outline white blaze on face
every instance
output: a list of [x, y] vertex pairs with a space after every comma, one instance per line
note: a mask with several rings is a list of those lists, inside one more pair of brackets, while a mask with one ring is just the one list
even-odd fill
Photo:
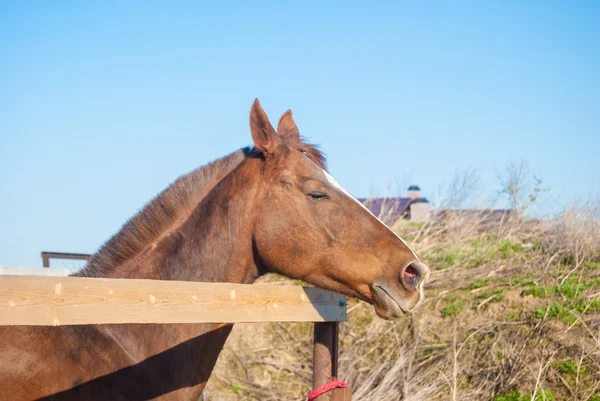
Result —
[[[329, 174], [324, 170], [322, 170], [327, 180], [332, 186], [340, 191], [358, 204], [372, 216], [381, 224], [392, 233], [408, 248], [415, 258], [415, 259], [421, 263], [423, 263], [410, 246], [397, 234], [392, 230], [376, 216], [362, 203], [355, 198], [347, 191]], [[430, 272], [427, 267], [426, 273], [426, 277], [422, 278], [422, 279], [419, 285], [419, 300], [417, 303], [410, 311], [414, 311], [422, 302], [424, 298], [423, 290], [423, 286], [428, 279]]]
[[322, 170], [327, 180], [333, 187], [337, 189], [343, 193], [358, 204], [376, 219], [380, 223], [396, 236], [411, 252], [415, 258], [420, 261], [420, 259], [408, 244], [399, 236], [384, 223], [376, 216], [362, 203], [355, 198], [347, 191], [329, 174], [324, 170]]

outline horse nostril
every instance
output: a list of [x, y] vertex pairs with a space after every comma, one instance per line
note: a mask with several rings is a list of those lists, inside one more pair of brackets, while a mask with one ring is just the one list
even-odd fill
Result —
[[404, 274], [408, 279], [413, 280], [418, 277], [420, 276], [420, 274], [418, 270], [411, 264], [405, 269]]
[[408, 284], [416, 287], [422, 283], [422, 281], [427, 280], [429, 273], [429, 268], [423, 263], [419, 261], [415, 261], [406, 267], [402, 275], [402, 280]]
[[409, 286], [416, 287], [420, 285], [423, 281], [428, 279], [429, 273], [429, 269], [422, 261], [416, 261], [411, 263], [401, 272], [400, 281]]

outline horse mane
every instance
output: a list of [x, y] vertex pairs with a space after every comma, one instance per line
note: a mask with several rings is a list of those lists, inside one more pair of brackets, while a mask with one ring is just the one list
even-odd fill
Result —
[[92, 257], [85, 268], [77, 274], [82, 276], [95, 275], [100, 275], [107, 270], [111, 270], [137, 255], [152, 242], [157, 239], [178, 220], [185, 211], [202, 200], [218, 183], [242, 162], [250, 151], [250, 148], [244, 148], [214, 161], [180, 177], [145, 205], [141, 210], [122, 226], [121, 230], [107, 241]]
[[[258, 153], [250, 147], [246, 147], [214, 161], [180, 177], [150, 201], [141, 210], [122, 226], [119, 232], [110, 238], [92, 257], [85, 267], [72, 276], [101, 276], [107, 272], [112, 271], [122, 264], [138, 255], [150, 244], [155, 241], [184, 216], [185, 212], [190, 210], [202, 200], [215, 186], [248, 157], [258, 157]], [[325, 156], [313, 145], [301, 141], [293, 143], [286, 141], [289, 146], [305, 152], [322, 168], [326, 168]]]

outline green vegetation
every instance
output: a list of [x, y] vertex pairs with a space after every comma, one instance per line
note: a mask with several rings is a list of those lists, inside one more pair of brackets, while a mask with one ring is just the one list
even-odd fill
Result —
[[500, 318], [502, 321], [511, 322], [516, 322], [521, 320], [520, 316], [517, 312], [513, 311], [509, 311], [500, 317]]
[[560, 294], [570, 300], [576, 299], [578, 297], [586, 290], [597, 284], [594, 279], [590, 281], [584, 282], [576, 281], [576, 278], [570, 278], [565, 280], [563, 284], [555, 287], [556, 294]]
[[501, 259], [507, 259], [511, 257], [514, 253], [518, 253], [522, 252], [524, 248], [521, 244], [513, 244], [509, 241], [508, 240], [504, 240], [504, 241], [499, 242], [499, 246], [498, 250], [500, 254]]
[[459, 295], [454, 293], [455, 294], [450, 294], [445, 297], [444, 299], [448, 302], [452, 302], [456, 301], [459, 297]]
[[600, 312], [600, 299], [595, 299], [593, 300], [580, 300], [571, 306], [564, 305], [556, 301], [550, 304], [549, 308], [537, 308], [533, 310], [533, 316], [537, 319], [543, 319], [547, 312], [547, 318], [561, 319], [564, 322], [569, 325], [573, 324], [577, 320], [577, 316], [576, 312], [583, 313], [591, 313]]
[[477, 294], [476, 299], [483, 302], [489, 303], [498, 302], [504, 300], [504, 290], [501, 288], [495, 288], [495, 289]]
[[531, 295], [538, 298], [543, 298], [548, 297], [554, 293], [555, 292], [551, 289], [545, 287], [541, 287], [536, 284], [534, 286], [524, 289], [521, 293], [522, 296]]
[[452, 303], [448, 305], [442, 309], [442, 315], [445, 317], [454, 317], [463, 310], [465, 305], [465, 301], [463, 300], [456, 300], [458, 301]]
[[488, 280], [476, 280], [472, 282], [464, 289], [469, 290], [471, 290], [486, 287], [484, 286], [488, 285]]
[[[516, 391], [508, 393], [501, 396], [494, 398], [494, 401], [532, 401], [532, 397], [530, 395], [526, 395], [520, 391]], [[551, 401], [555, 400], [554, 394], [548, 390], [544, 389], [537, 392], [534, 401], [545, 401], [543, 400]]]
[[[554, 365], [557, 369], [562, 375], [578, 375], [578, 363], [573, 360], [565, 360]], [[580, 366], [579, 369], [579, 375], [584, 376], [590, 373], [590, 369], [586, 366]]]
[[575, 303], [573, 308], [579, 312], [583, 313], [600, 312], [600, 299], [596, 298], [597, 299], [589, 300], [580, 300]]
[[577, 364], [575, 361], [571, 360], [567, 360], [567, 361], [560, 362], [557, 366], [560, 373], [565, 374], [577, 374]]
[[536, 284], [529, 288], [524, 289], [521, 293], [522, 296], [529, 295], [539, 298], [546, 298], [555, 295], [563, 296], [569, 300], [574, 300], [581, 296], [586, 291], [590, 289], [600, 288], [600, 279], [592, 279], [584, 281], [579, 280], [575, 277], [565, 280], [561, 285], [546, 287], [540, 286]]
[[524, 395], [521, 391], [515, 391], [513, 392], [507, 393], [501, 396], [494, 398], [494, 401], [522, 401], [529, 400], [532, 398], [529, 396]]
[[494, 261], [498, 259], [507, 259], [518, 253], [523, 253], [525, 249], [522, 244], [516, 243], [512, 243], [507, 240], [500, 240], [493, 235], [474, 239], [468, 243], [452, 244], [447, 244], [439, 247], [435, 247], [426, 252], [426, 257], [434, 265], [436, 270], [442, 270], [459, 267], [474, 268]]
[[589, 270], [594, 271], [600, 270], [600, 262], [594, 261], [587, 261], [589, 262], [585, 263], [585, 267]]
[[519, 277], [511, 280], [510, 281], [511, 285], [515, 286], [529, 284], [537, 284], [537, 283], [529, 281], [528, 280], [528, 279], [523, 277]]
[[228, 391], [234, 393], [238, 393], [241, 389], [242, 391], [243, 386], [241, 384], [237, 383], [232, 385], [227, 388]]
[[574, 314], [574, 310], [570, 308], [565, 306], [558, 302], [554, 302], [547, 308], [538, 308], [534, 309], [533, 313], [534, 317], [538, 319], [542, 319], [546, 316], [552, 319], [560, 319], [566, 324], [570, 325], [576, 322], [578, 316]]

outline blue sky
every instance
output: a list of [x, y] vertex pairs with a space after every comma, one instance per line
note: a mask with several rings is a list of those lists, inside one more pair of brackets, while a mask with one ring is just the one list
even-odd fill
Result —
[[41, 265], [40, 250], [93, 252], [146, 202], [180, 175], [251, 142], [248, 124], [249, 106], [257, 96], [274, 124], [286, 109], [291, 108], [303, 135], [320, 144], [328, 156], [331, 173], [355, 196], [398, 194], [397, 182], [418, 183], [429, 198], [435, 199], [437, 189], [457, 170], [478, 169], [483, 188], [491, 194], [497, 187], [495, 175], [510, 161], [526, 157], [533, 171], [553, 190], [544, 211], [556, 211], [564, 204], [598, 192], [600, 124], [600, 2], [509, 1], [505, 2], [390, 2], [82, 2], [0, 2], [0, 265]]

